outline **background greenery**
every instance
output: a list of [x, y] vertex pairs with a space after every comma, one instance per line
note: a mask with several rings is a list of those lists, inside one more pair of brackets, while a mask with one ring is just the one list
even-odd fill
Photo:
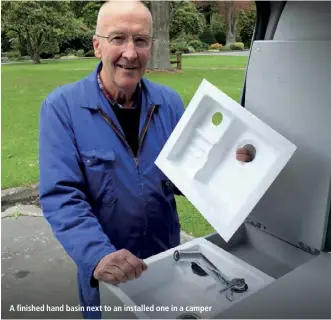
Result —
[[[93, 57], [94, 53], [91, 39], [95, 31], [95, 27], [98, 11], [104, 1], [2, 1], [1, 6], [1, 35], [2, 61], [13, 60], [24, 60], [31, 59], [36, 63], [40, 63], [40, 59], [55, 58], [65, 58], [73, 56], [82, 57]], [[250, 46], [255, 22], [255, 7], [252, 2], [235, 1], [171, 1], [169, 8], [170, 12], [169, 29], [170, 42], [169, 46], [172, 53], [179, 51], [187, 53], [191, 52], [211, 50], [241, 50]], [[235, 26], [235, 35], [229, 40], [229, 28]], [[148, 6], [150, 1], [144, 1]], [[233, 3], [233, 6], [224, 5]], [[230, 19], [225, 19], [230, 15]]]

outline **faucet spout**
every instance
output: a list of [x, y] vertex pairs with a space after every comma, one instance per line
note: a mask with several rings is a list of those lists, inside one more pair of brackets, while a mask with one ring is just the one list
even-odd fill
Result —
[[230, 281], [212, 262], [204, 255], [199, 251], [182, 251], [176, 250], [173, 255], [175, 261], [182, 262], [194, 262], [200, 266], [204, 271], [212, 277], [218, 282], [221, 282], [222, 286], [223, 285], [229, 286]]

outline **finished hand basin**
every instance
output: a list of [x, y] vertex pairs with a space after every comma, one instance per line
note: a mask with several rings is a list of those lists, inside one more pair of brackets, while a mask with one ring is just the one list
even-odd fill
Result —
[[[198, 238], [145, 260], [148, 266], [148, 270], [144, 272], [140, 278], [116, 286], [103, 283], [123, 304], [123, 311], [131, 311], [139, 318], [211, 318], [253, 293], [271, 283], [274, 279], [215, 245], [203, 238]], [[226, 285], [207, 274], [202, 276], [203, 272], [193, 272], [192, 264], [188, 259], [176, 261], [173, 254], [179, 250], [199, 251], [226, 277], [230, 280], [242, 277], [247, 285], [247, 291], [239, 293], [230, 290], [221, 291], [225, 289]], [[107, 302], [107, 306], [111, 306], [111, 301]]]

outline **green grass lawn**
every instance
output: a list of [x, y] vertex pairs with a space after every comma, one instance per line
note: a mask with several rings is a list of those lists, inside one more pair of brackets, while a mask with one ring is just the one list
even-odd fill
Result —
[[[43, 99], [57, 86], [81, 79], [92, 71], [98, 62], [94, 58], [84, 60], [58, 61], [46, 61], [39, 65], [23, 63], [8, 65], [2, 65], [2, 162], [2, 189], [19, 186], [25, 186], [38, 182], [38, 126], [40, 106]], [[183, 56], [183, 73], [165, 73], [153, 72], [146, 75], [150, 80], [167, 85], [175, 89], [181, 96], [186, 107], [190, 101], [203, 78], [209, 81], [233, 98], [238, 101], [240, 97], [247, 57], [215, 56]], [[184, 230], [196, 236], [202, 236], [214, 231], [210, 226], [185, 198], [178, 197], [177, 202], [181, 223]]]

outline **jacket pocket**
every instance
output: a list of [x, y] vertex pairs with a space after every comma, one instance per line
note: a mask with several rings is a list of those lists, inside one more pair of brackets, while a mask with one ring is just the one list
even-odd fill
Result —
[[107, 150], [91, 149], [93, 150], [81, 150], [81, 157], [83, 164], [84, 174], [85, 172], [87, 190], [91, 199], [96, 206], [109, 206], [113, 204], [116, 200], [115, 185], [115, 166], [116, 162], [115, 155], [113, 149]]

